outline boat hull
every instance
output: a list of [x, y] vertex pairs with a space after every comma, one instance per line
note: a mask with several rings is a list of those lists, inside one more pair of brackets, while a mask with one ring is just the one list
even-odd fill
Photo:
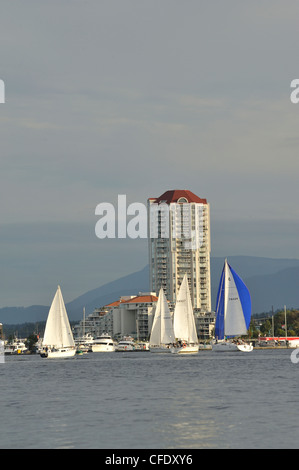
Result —
[[175, 354], [185, 355], [190, 354], [197, 354], [199, 350], [199, 345], [190, 346], [186, 345], [185, 347], [173, 348], [171, 350], [172, 353]]
[[115, 351], [115, 347], [113, 344], [113, 346], [105, 344], [93, 344], [91, 350], [92, 348], [92, 352], [113, 352]]
[[46, 358], [66, 358], [75, 356], [76, 352], [76, 349], [72, 348], [61, 348], [63, 349], [58, 349], [53, 351], [47, 350], [49, 351], [42, 351], [40, 354], [41, 357]]
[[150, 346], [149, 349], [151, 353], [171, 353], [171, 348], [163, 347], [162, 346], [158, 347]]
[[116, 346], [116, 347], [115, 351], [118, 352], [128, 352], [135, 351], [135, 347], [131, 345], [124, 346], [120, 345], [122, 346]]
[[212, 345], [212, 351], [219, 352], [234, 352], [238, 351], [237, 345], [236, 344], [231, 342], [223, 341], [224, 342], [219, 342]]
[[237, 345], [238, 350], [242, 352], [251, 352], [253, 350], [253, 346], [250, 342], [250, 344], [245, 344]]
[[212, 351], [219, 352], [236, 352], [240, 351], [243, 352], [251, 352], [253, 349], [252, 343], [248, 344], [246, 343], [242, 344], [238, 344], [227, 341], [222, 341], [224, 342], [219, 342], [212, 345]]

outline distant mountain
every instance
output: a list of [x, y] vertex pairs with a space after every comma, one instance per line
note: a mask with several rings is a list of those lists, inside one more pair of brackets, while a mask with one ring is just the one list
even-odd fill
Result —
[[46, 321], [49, 310], [48, 306], [33, 305], [28, 307], [8, 307], [0, 308], [0, 322], [4, 324], [19, 324], [29, 322]]
[[[227, 258], [231, 265], [242, 278], [250, 290], [252, 299], [253, 313], [269, 312], [273, 306], [275, 310], [281, 308], [285, 305], [289, 308], [299, 308], [299, 259], [278, 259], [243, 256], [232, 256]], [[128, 275], [89, 291], [70, 302], [66, 306], [70, 320], [78, 320], [82, 318], [84, 306], [88, 315], [96, 308], [119, 299], [120, 296], [129, 295], [136, 295], [140, 292], [149, 292], [149, 267], [147, 266], [141, 270]], [[28, 322], [44, 321], [47, 317], [49, 306], [33, 306], [29, 307], [7, 307], [0, 309], [0, 323], [16, 324]], [[221, 257], [211, 257], [211, 277], [212, 307], [214, 310], [219, 280], [225, 259]]]
[[86, 314], [91, 313], [96, 308], [107, 304], [117, 300], [122, 296], [131, 295], [136, 295], [140, 292], [149, 292], [149, 267], [147, 266], [139, 271], [120, 278], [114, 281], [108, 283], [100, 287], [87, 292], [65, 305], [71, 319], [82, 318], [84, 306], [86, 310]]
[[[68, 313], [69, 319], [73, 321], [82, 319], [83, 315], [83, 307], [85, 307], [86, 315], [92, 312], [96, 308], [107, 304], [119, 299], [121, 296], [130, 295], [136, 295], [140, 292], [144, 292], [149, 290], [149, 267], [147, 266], [139, 271], [120, 278], [114, 281], [108, 283], [100, 287], [89, 291], [70, 302], [65, 305]], [[8, 307], [0, 308], [0, 322], [4, 324], [16, 324], [28, 322], [46, 321], [49, 310], [49, 306], [32, 306], [28, 307]]]
[[281, 309], [286, 305], [289, 308], [299, 308], [299, 267], [289, 267], [291, 268], [284, 269], [274, 274], [263, 275], [247, 278], [246, 283], [251, 293], [253, 309], [253, 313], [257, 313], [270, 311], [273, 305], [274, 310]]

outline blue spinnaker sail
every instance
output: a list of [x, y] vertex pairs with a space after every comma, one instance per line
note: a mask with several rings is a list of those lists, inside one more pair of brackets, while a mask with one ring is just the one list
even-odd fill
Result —
[[245, 322], [247, 329], [248, 329], [250, 325], [251, 315], [251, 299], [249, 291], [247, 287], [240, 277], [238, 275], [232, 268], [229, 264], [229, 266], [230, 270], [234, 278], [235, 284], [237, 288], [239, 296], [240, 301], [242, 306]]
[[[216, 303], [216, 313], [215, 334], [215, 338], [220, 340], [224, 339], [225, 325], [225, 281], [226, 283], [225, 274], [225, 263], [220, 279]], [[226, 262], [233, 277], [242, 309], [243, 314], [245, 323], [247, 330], [248, 330], [250, 324], [251, 316], [251, 299], [250, 294], [248, 289], [242, 280], [226, 261]]]

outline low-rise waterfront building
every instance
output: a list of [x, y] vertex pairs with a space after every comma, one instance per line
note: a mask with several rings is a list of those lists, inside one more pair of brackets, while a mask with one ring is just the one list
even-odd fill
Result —
[[215, 312], [207, 312], [203, 313], [200, 309], [194, 309], [195, 321], [198, 338], [200, 342], [207, 342], [211, 340], [215, 326], [215, 321], [216, 319]]
[[[156, 304], [158, 299], [153, 291], [146, 293], [140, 293], [134, 296], [122, 296], [119, 300], [104, 306], [105, 307], [95, 309], [85, 320], [84, 329], [85, 333], [89, 333], [93, 336], [97, 336], [105, 331], [114, 338], [119, 339], [124, 336], [130, 335], [137, 340], [147, 340], [150, 334], [153, 317], [155, 312]], [[75, 326], [74, 331], [75, 336], [81, 336], [83, 329], [83, 320], [80, 324]]]

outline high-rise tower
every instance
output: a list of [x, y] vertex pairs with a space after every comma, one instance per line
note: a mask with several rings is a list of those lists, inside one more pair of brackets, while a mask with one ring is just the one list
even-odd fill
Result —
[[210, 263], [210, 220], [209, 205], [206, 199], [201, 199], [189, 190], [169, 190], [157, 198], [148, 198], [149, 257], [150, 273], [150, 290], [157, 292], [163, 287], [168, 300], [175, 302], [177, 294], [185, 273], [187, 274], [193, 307], [205, 312], [211, 310]]

